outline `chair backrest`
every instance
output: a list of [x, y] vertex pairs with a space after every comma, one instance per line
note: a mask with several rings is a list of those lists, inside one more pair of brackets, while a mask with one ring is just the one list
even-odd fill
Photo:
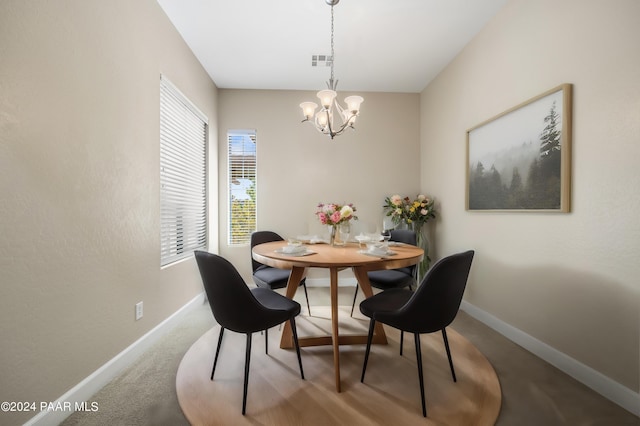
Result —
[[209, 303], [213, 314], [216, 320], [223, 328], [242, 333], [261, 329], [260, 324], [264, 321], [265, 309], [255, 298], [237, 270], [230, 262], [220, 256], [202, 251], [196, 251], [195, 256]]
[[[417, 242], [416, 235], [414, 231], [405, 229], [399, 230], [392, 230], [390, 234], [390, 241], [399, 242], [412, 245], [416, 246]], [[410, 275], [414, 275], [417, 265], [413, 265], [409, 267], [399, 268], [398, 270], [402, 271]]]
[[439, 261], [428, 271], [421, 284], [407, 303], [399, 310], [390, 314], [388, 319], [385, 313], [381, 313], [380, 321], [387, 323], [410, 332], [419, 333], [430, 333], [444, 328], [450, 324], [455, 318], [459, 309], [465, 289], [474, 254], [472, 250], [448, 256]]
[[398, 230], [392, 230], [390, 234], [390, 241], [400, 242], [416, 246], [417, 241], [415, 232], [411, 230], [403, 229]]
[[[256, 245], [268, 242], [277, 241], [283, 241], [283, 238], [278, 234], [274, 232], [270, 231], [256, 231], [251, 234], [250, 244], [251, 250]], [[255, 272], [262, 264], [256, 261], [251, 256], [252, 262], [252, 272]]]

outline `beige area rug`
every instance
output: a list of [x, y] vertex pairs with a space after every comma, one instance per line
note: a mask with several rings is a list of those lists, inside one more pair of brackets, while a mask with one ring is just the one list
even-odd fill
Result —
[[[215, 326], [194, 343], [182, 360], [177, 373], [176, 386], [179, 403], [187, 419], [194, 425], [403, 425], [494, 425], [499, 413], [501, 404], [501, 389], [496, 373], [486, 358], [467, 340], [452, 329], [447, 330], [457, 377], [456, 384], [452, 380], [441, 333], [421, 335], [427, 412], [427, 420], [421, 415], [421, 404], [413, 335], [405, 334], [403, 357], [399, 355], [399, 331], [385, 326], [389, 345], [373, 345], [364, 383], [359, 383], [366, 345], [340, 346], [340, 358], [342, 393], [335, 390], [332, 347], [302, 347], [302, 359], [306, 381], [300, 378], [295, 351], [279, 349], [280, 331], [274, 327], [269, 334], [269, 354], [265, 355], [264, 336], [256, 333], [253, 337], [246, 415], [241, 414], [244, 368], [245, 336], [226, 330], [214, 381], [209, 380], [220, 326]], [[312, 306], [313, 316], [300, 315], [296, 320], [299, 336], [330, 334], [330, 307]], [[342, 306], [339, 313], [341, 335], [366, 334], [369, 320], [356, 313], [350, 319], [349, 308]]]

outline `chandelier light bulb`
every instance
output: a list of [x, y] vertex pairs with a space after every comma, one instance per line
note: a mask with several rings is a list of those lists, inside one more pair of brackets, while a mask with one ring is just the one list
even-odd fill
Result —
[[329, 115], [327, 111], [320, 110], [316, 115], [316, 125], [320, 128], [324, 130], [326, 127], [329, 121]]
[[320, 100], [320, 102], [323, 108], [329, 110], [337, 94], [335, 91], [331, 90], [322, 90], [317, 93], [317, 96]]
[[315, 110], [317, 108], [317, 104], [313, 102], [304, 102], [300, 104], [300, 106], [303, 110], [303, 114], [305, 118], [305, 120], [309, 120], [310, 119], [314, 116]]
[[360, 96], [350, 96], [346, 98], [345, 97], [345, 102], [347, 105], [347, 111], [348, 111], [352, 114], [356, 115], [359, 113], [360, 105], [363, 101], [364, 99]]

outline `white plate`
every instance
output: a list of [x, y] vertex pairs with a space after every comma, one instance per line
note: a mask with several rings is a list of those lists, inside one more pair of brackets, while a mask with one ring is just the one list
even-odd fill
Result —
[[304, 243], [309, 244], [327, 243], [323, 239], [316, 235], [299, 235], [301, 236], [297, 236], [297, 239]]
[[365, 255], [376, 257], [384, 258], [392, 256], [397, 254], [396, 252], [389, 250], [385, 253], [386, 252], [373, 252], [366, 250], [359, 250], [358, 252]]
[[310, 255], [315, 253], [316, 252], [306, 249], [305, 251], [293, 252], [291, 253], [285, 252], [281, 249], [276, 249], [274, 252], [282, 255], [296, 257], [300, 257]]
[[288, 254], [293, 254], [305, 252], [307, 249], [304, 245], [300, 244], [296, 244], [294, 245], [290, 244], [279, 249], [281, 253]]

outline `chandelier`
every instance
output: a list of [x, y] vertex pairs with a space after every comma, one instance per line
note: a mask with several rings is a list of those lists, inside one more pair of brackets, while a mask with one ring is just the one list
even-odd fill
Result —
[[[317, 92], [317, 97], [320, 99], [321, 109], [316, 113], [317, 104], [313, 102], [304, 102], [300, 104], [303, 112], [304, 118], [301, 122], [312, 122], [318, 131], [329, 136], [333, 139], [336, 135], [340, 135], [348, 128], [354, 129], [354, 125], [356, 118], [359, 114], [360, 106], [364, 99], [360, 96], [350, 96], [345, 98], [346, 108], [343, 108], [336, 99], [337, 95], [336, 89], [338, 80], [334, 80], [334, 65], [335, 61], [334, 46], [334, 7], [341, 0], [325, 0], [326, 3], [331, 6], [331, 51], [330, 64], [331, 72], [329, 81], [327, 83], [328, 89]], [[335, 115], [339, 115], [342, 124], [333, 123]]]

